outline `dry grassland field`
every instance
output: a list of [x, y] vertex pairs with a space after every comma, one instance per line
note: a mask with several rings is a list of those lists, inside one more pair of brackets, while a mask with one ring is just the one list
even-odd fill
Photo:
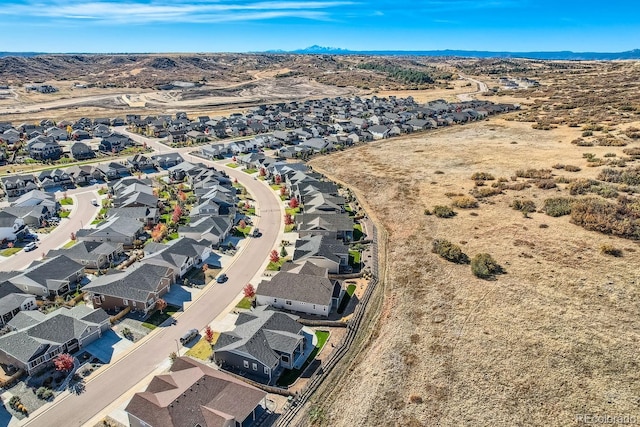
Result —
[[[410, 137], [383, 141], [311, 161], [312, 167], [356, 189], [373, 217], [388, 231], [388, 271], [381, 314], [368, 347], [348, 362], [338, 387], [327, 387], [312, 404], [318, 422], [333, 426], [378, 425], [418, 426], [491, 425], [575, 425], [577, 414], [624, 414], [640, 417], [640, 297], [639, 284], [640, 248], [635, 241], [586, 230], [570, 222], [570, 216], [551, 217], [540, 211], [546, 198], [568, 196], [567, 184], [558, 183], [556, 188], [540, 189], [534, 184], [522, 190], [503, 190], [501, 194], [479, 199], [478, 208], [456, 209], [457, 215], [449, 219], [423, 213], [437, 205], [451, 205], [453, 197], [486, 188], [503, 176], [507, 185], [529, 182], [527, 178], [512, 178], [518, 169], [551, 169], [554, 178], [594, 178], [603, 167], [588, 167], [583, 152], [624, 156], [622, 149], [640, 145], [632, 142], [626, 147], [580, 147], [570, 143], [583, 131], [565, 126], [549, 131], [532, 130], [531, 123], [520, 123], [499, 118]], [[450, 263], [430, 251], [435, 238], [450, 240], [471, 257], [482, 252], [489, 253], [507, 271], [491, 281], [475, 278], [469, 265]], [[531, 199], [538, 210], [526, 216], [510, 207], [515, 199]], [[476, 189], [471, 177], [476, 172], [488, 172], [497, 178]], [[604, 243], [623, 251], [618, 258], [600, 252]], [[582, 168], [576, 173], [551, 168], [557, 162]]]

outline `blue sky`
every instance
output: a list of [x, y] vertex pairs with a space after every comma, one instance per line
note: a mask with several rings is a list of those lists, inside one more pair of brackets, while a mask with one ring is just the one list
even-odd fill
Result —
[[68, 0], [49, 1], [29, 0], [0, 0], [0, 51], [85, 52], [242, 52], [275, 49], [291, 50], [316, 45], [337, 47], [355, 50], [422, 50], [445, 49], [512, 51], [564, 50], [614, 52], [640, 48], [640, 3], [636, 0], [612, 0], [605, 2], [566, 0], [382, 0], [375, 1], [339, 0], [297, 1], [291, 0]]

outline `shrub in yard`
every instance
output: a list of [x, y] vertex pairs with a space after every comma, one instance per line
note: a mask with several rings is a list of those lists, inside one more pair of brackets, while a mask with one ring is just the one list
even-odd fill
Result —
[[600, 248], [601, 253], [612, 256], [617, 257], [621, 257], [623, 253], [621, 249], [617, 248], [610, 244], [602, 244]]
[[456, 215], [456, 212], [448, 206], [436, 205], [433, 209], [433, 214], [440, 218], [448, 218], [452, 217]]
[[480, 253], [475, 255], [471, 261], [471, 268], [472, 272], [475, 276], [480, 278], [487, 279], [504, 272], [501, 266], [494, 260], [490, 254], [486, 253]]
[[448, 261], [460, 264], [469, 264], [469, 258], [462, 250], [459, 246], [454, 244], [447, 240], [443, 239], [434, 239], [432, 246], [432, 253], [436, 253]]
[[549, 198], [544, 201], [543, 209], [547, 215], [554, 217], [558, 217], [571, 214], [572, 205], [575, 199], [571, 198], [563, 197], [558, 197], [556, 198]]
[[452, 206], [465, 209], [474, 208], [478, 207], [478, 201], [474, 197], [466, 195], [458, 196], [452, 198]]
[[479, 181], [479, 180], [483, 181], [490, 180], [494, 180], [495, 178], [493, 175], [487, 172], [476, 172], [472, 174], [471, 179], [475, 181]]
[[565, 165], [564, 168], [565, 171], [570, 172], [578, 172], [582, 169], [580, 167], [572, 165]]

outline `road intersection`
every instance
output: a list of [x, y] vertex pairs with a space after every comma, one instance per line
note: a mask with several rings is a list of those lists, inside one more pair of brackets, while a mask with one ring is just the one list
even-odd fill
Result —
[[[275, 246], [283, 231], [283, 205], [279, 198], [264, 181], [258, 180], [242, 171], [227, 167], [220, 163], [198, 158], [198, 161], [222, 170], [245, 187], [252, 196], [257, 206], [255, 225], [260, 227], [262, 235], [259, 239], [248, 239], [230, 265], [223, 269], [230, 279], [224, 284], [211, 283], [178, 315], [179, 325], [158, 328], [124, 354], [119, 354], [117, 358], [95, 375], [87, 380], [84, 392], [78, 395], [66, 394], [60, 395], [53, 404], [49, 404], [32, 414], [24, 426], [82, 426], [127, 394], [141, 381], [166, 364], [168, 356], [176, 347], [175, 343], [186, 330], [193, 328], [202, 329], [224, 312], [242, 291], [244, 286], [260, 276], [268, 261], [268, 254]], [[118, 129], [118, 131], [128, 134], [132, 139], [162, 153], [179, 152], [184, 156], [194, 147], [172, 149], [154, 140]], [[91, 192], [77, 192], [77, 206], [84, 206], [95, 215], [95, 210], [89, 208], [91, 199], [96, 198]], [[77, 223], [71, 221], [55, 233], [67, 240], [71, 231], [77, 230]], [[91, 217], [83, 209], [77, 220], [89, 221]], [[51, 244], [57, 244], [57, 238], [51, 238]], [[38, 250], [44, 250], [44, 243]]]

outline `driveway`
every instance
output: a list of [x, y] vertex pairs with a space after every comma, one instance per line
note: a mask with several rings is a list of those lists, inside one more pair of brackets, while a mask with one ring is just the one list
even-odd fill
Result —
[[[166, 362], [169, 354], [185, 331], [191, 328], [201, 330], [227, 308], [242, 291], [243, 287], [262, 271], [272, 248], [276, 246], [276, 242], [283, 226], [281, 200], [267, 185], [243, 172], [226, 167], [221, 164], [215, 164], [215, 168], [223, 170], [231, 177], [245, 186], [259, 206], [260, 217], [256, 218], [256, 224], [264, 235], [259, 239], [248, 239], [232, 262], [226, 268], [229, 279], [224, 286], [207, 286], [180, 315], [178, 327], [159, 328], [144, 338], [125, 355], [104, 368], [96, 375], [88, 379], [85, 390], [81, 395], [61, 395], [53, 405], [49, 405], [37, 413], [31, 415], [26, 425], [31, 426], [46, 426], [59, 425], [70, 426], [93, 425], [100, 421], [100, 414], [111, 405], [117, 405], [130, 398], [137, 384]], [[141, 142], [146, 142], [148, 146], [158, 148], [159, 142], [136, 135], [134, 139]], [[162, 152], [178, 151], [185, 153], [193, 148], [170, 150], [163, 145]], [[215, 163], [200, 159], [204, 163], [210, 165]]]

